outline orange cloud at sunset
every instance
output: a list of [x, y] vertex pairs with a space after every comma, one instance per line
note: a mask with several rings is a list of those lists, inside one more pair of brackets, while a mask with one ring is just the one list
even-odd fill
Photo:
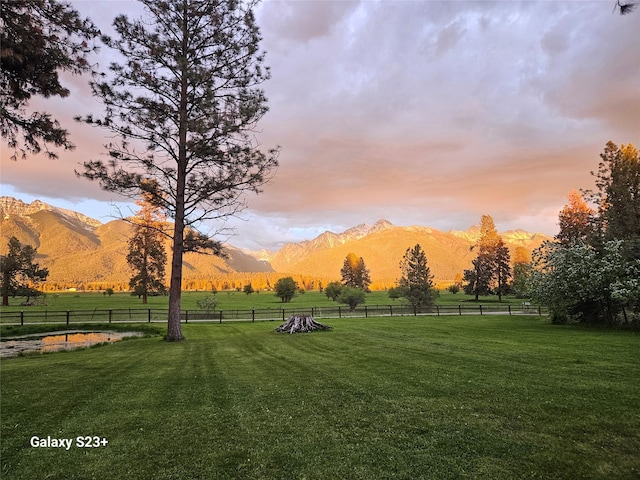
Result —
[[[282, 145], [278, 173], [260, 196], [248, 196], [247, 222], [233, 221], [239, 235], [229, 240], [234, 244], [251, 248], [271, 248], [286, 241], [309, 238], [326, 229], [341, 231], [356, 224], [386, 218], [396, 225], [420, 224], [442, 229], [465, 229], [486, 213], [491, 214], [500, 230], [523, 228], [552, 235], [557, 231], [557, 216], [571, 189], [593, 187], [590, 171], [598, 169], [599, 156], [607, 142], [640, 144], [640, 49], [634, 47], [639, 41], [640, 14], [612, 15], [609, 2], [513, 2], [264, 1], [256, 10], [272, 77], [264, 86], [270, 109], [262, 121], [257, 139], [264, 149]], [[2, 144], [2, 193], [29, 201], [35, 197], [66, 208], [83, 208], [81, 212], [104, 221], [114, 212], [109, 203], [124, 200], [99, 190], [95, 184], [74, 177], [78, 163], [101, 156], [106, 132], [72, 122], [73, 116], [101, 112], [101, 106], [91, 98], [86, 77], [64, 78], [72, 97], [65, 99], [36, 100], [32, 106], [49, 110], [68, 129], [77, 148], [54, 161], [38, 158], [10, 162], [6, 144]], [[117, 13], [140, 16], [140, 7], [133, 1], [77, 2], [72, 4], [106, 31]], [[104, 46], [94, 59], [103, 70], [113, 58]]]

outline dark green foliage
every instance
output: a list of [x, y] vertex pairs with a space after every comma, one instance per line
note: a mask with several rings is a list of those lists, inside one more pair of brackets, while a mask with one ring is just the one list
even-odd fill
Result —
[[473, 248], [478, 252], [477, 256], [472, 262], [473, 268], [464, 272], [463, 280], [465, 293], [474, 295], [477, 301], [480, 295], [484, 296], [496, 292], [501, 300], [503, 294], [508, 292], [508, 281], [511, 277], [510, 260], [509, 250], [497, 232], [493, 219], [487, 215], [481, 217], [480, 238]]
[[274, 286], [275, 294], [277, 297], [281, 299], [282, 303], [288, 303], [291, 301], [298, 291], [298, 285], [292, 277], [286, 277], [278, 280]]
[[624, 240], [629, 253], [636, 258], [640, 258], [640, 155], [637, 149], [631, 144], [618, 146], [612, 142], [608, 142], [601, 156], [598, 172], [593, 174], [596, 178], [597, 192], [590, 191], [591, 199], [599, 205], [596, 222], [604, 240]]
[[516, 295], [517, 298], [525, 298], [527, 294], [528, 284], [531, 273], [532, 267], [530, 263], [516, 263], [513, 267], [513, 281], [511, 285], [511, 289], [512, 293]]
[[437, 292], [434, 287], [433, 282], [433, 277], [428, 266], [426, 256], [420, 245], [417, 244], [412, 248], [407, 249], [400, 264], [401, 276], [397, 287], [401, 293], [417, 311], [423, 311], [431, 309], [435, 303]]
[[327, 285], [325, 289], [325, 293], [327, 297], [334, 301], [336, 301], [339, 296], [341, 291], [344, 285], [340, 282], [336, 281], [335, 282], [331, 282]]
[[388, 290], [387, 294], [390, 299], [395, 300], [396, 300], [403, 297], [403, 292], [401, 288], [399, 287], [393, 287]]
[[464, 272], [463, 281], [465, 282], [463, 287], [466, 294], [474, 295], [477, 302], [479, 295], [485, 296], [488, 295], [492, 292], [491, 283], [493, 275], [491, 262], [489, 257], [485, 254], [479, 254], [472, 262], [473, 268]]
[[2, 27], [0, 31], [0, 43], [2, 50], [0, 76], [0, 132], [14, 152], [13, 159], [31, 153], [38, 154], [44, 147], [49, 158], [57, 158], [56, 154], [48, 150], [47, 143], [70, 150], [74, 145], [68, 140], [68, 134], [50, 114], [43, 112], [26, 113], [25, 108], [34, 95], [47, 98], [52, 96], [67, 97], [70, 91], [59, 83], [59, 72], [64, 71], [76, 74], [91, 70], [86, 56], [95, 49], [88, 43], [100, 33], [88, 19], [82, 19], [70, 5], [53, 0], [10, 0], [0, 2]]
[[370, 284], [371, 284], [370, 273], [366, 266], [362, 257], [358, 257], [353, 253], [348, 253], [341, 270], [342, 282], [344, 286], [361, 289], [367, 292]]
[[165, 281], [165, 269], [167, 258], [161, 235], [159, 232], [151, 227], [143, 225], [136, 225], [132, 236], [129, 240], [129, 252], [127, 256], [127, 261], [134, 272], [129, 283], [130, 287], [142, 293], [142, 303], [147, 304], [147, 295], [155, 293], [163, 294], [166, 290]]
[[34, 259], [36, 254], [36, 249], [29, 245], [22, 245], [16, 237], [10, 237], [8, 244], [8, 253], [0, 256], [0, 293], [2, 297], [2, 306], [9, 306], [9, 296], [21, 292], [21, 296], [27, 291], [32, 297], [34, 293], [31, 284], [46, 280], [48, 273], [48, 269], [41, 269], [38, 263], [34, 263]]
[[346, 286], [342, 288], [342, 289], [337, 300], [340, 303], [348, 305], [352, 311], [359, 305], [365, 303], [365, 293], [362, 289]]
[[500, 237], [496, 247], [494, 261], [496, 282], [495, 293], [498, 295], [499, 301], [502, 301], [502, 296], [510, 292], [510, 286], [509, 281], [512, 276], [511, 271], [510, 256], [509, 249]]
[[162, 294], [166, 293], [165, 280], [165, 269], [167, 258], [163, 241], [164, 237], [163, 224], [164, 217], [154, 205], [149, 201], [148, 196], [143, 195], [143, 199], [136, 202], [141, 208], [136, 217], [132, 221], [133, 227], [133, 233], [128, 242], [129, 250], [127, 261], [134, 273], [129, 282], [130, 287], [141, 293], [143, 305], [147, 303], [148, 294]]

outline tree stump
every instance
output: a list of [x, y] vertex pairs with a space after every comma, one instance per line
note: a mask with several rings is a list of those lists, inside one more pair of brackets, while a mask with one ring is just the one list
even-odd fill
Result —
[[333, 327], [316, 322], [312, 315], [298, 314], [293, 314], [284, 323], [275, 329], [276, 332], [295, 333], [307, 333], [316, 330], [329, 330]]

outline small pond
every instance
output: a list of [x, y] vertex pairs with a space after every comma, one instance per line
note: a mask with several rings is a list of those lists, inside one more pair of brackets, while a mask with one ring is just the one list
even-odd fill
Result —
[[0, 342], [0, 358], [14, 357], [27, 352], [50, 352], [62, 350], [71, 350], [79, 348], [83, 348], [102, 343], [112, 343], [121, 340], [126, 337], [139, 336], [144, 335], [139, 332], [116, 332], [104, 331], [96, 332], [74, 331], [63, 331], [61, 332], [55, 332], [29, 335], [7, 339]]

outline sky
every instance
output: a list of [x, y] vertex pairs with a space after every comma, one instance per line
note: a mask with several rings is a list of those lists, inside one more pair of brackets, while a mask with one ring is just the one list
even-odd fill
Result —
[[[640, 145], [640, 9], [625, 17], [613, 12], [614, 0], [590, 1], [316, 1], [266, 0], [256, 9], [271, 79], [263, 85], [270, 109], [258, 126], [261, 149], [281, 146], [278, 171], [260, 195], [247, 195], [247, 209], [224, 225], [203, 226], [205, 231], [233, 227], [236, 232], [221, 239], [241, 248], [277, 250], [285, 243], [311, 239], [326, 230], [340, 232], [360, 223], [372, 224], [382, 218], [400, 226], [421, 225], [443, 230], [464, 230], [480, 221], [481, 214], [491, 215], [500, 231], [518, 228], [553, 235], [557, 232], [557, 217], [571, 189], [592, 188], [600, 156], [607, 142]], [[102, 112], [102, 105], [90, 95], [87, 76], [63, 78], [72, 94], [66, 99], [33, 100], [33, 107], [49, 110], [70, 132], [75, 151], [60, 151], [58, 160], [35, 157], [11, 162], [6, 142], [1, 143], [0, 192], [30, 202], [35, 199], [80, 212], [104, 222], [133, 210], [124, 199], [74, 175], [82, 162], [102, 157], [109, 132], [73, 122], [73, 116]], [[73, 1], [74, 6], [107, 33], [116, 14], [140, 15], [140, 5], [130, 0], [94, 1]], [[111, 54], [104, 45], [94, 59], [105, 70]]]

